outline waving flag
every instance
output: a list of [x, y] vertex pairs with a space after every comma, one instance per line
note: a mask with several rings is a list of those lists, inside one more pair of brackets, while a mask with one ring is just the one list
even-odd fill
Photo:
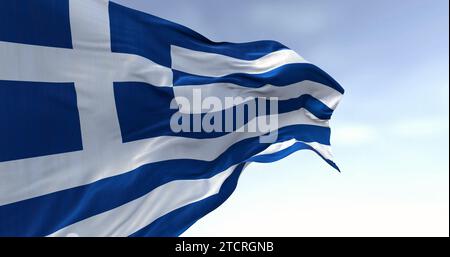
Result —
[[[235, 188], [241, 172], [249, 162], [272, 162], [301, 149], [313, 150], [335, 168], [330, 151], [328, 122], [344, 91], [329, 75], [280, 43], [273, 41], [242, 43], [213, 42], [186, 27], [104, 0], [1, 0], [0, 5], [0, 236], [177, 236], [197, 220], [223, 203]], [[243, 130], [241, 125], [254, 128], [269, 118], [277, 119], [264, 130]], [[245, 110], [240, 124], [236, 121], [240, 110]], [[242, 102], [226, 102], [240, 97], [248, 99]], [[276, 112], [262, 113], [276, 105]], [[253, 111], [249, 102], [257, 102]], [[261, 138], [275, 134], [265, 140]]]

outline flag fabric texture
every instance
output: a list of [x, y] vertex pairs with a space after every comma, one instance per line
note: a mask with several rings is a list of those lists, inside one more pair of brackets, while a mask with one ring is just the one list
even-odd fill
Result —
[[[240, 174], [249, 162], [273, 162], [301, 149], [311, 149], [336, 169], [330, 151], [330, 130], [328, 122], [345, 91], [334, 79], [287, 47], [275, 41], [261, 41], [245, 43], [213, 42], [184, 26], [105, 0], [0, 0], [0, 236], [177, 236], [225, 201], [235, 189]], [[277, 140], [269, 143], [260, 142], [259, 132], [217, 131], [174, 132], [170, 125], [171, 116], [183, 110], [170, 108], [171, 101], [178, 96], [189, 96], [196, 89], [203, 97], [213, 96], [220, 99], [239, 96], [261, 98], [277, 97]], [[188, 109], [183, 111], [194, 120], [196, 115], [205, 116], [201, 110]], [[245, 122], [250, 123], [267, 117], [247, 117]], [[221, 112], [237, 106], [224, 107]]]

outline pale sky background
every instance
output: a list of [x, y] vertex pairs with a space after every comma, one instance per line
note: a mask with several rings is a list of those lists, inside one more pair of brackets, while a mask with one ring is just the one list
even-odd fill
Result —
[[300, 151], [280, 161], [269, 164], [251, 164], [242, 174], [236, 191], [224, 204], [192, 226], [183, 236], [449, 236], [449, 95], [449, 25], [448, 0], [401, 0], [395, 1], [325, 0], [311, 1], [229, 0], [225, 1], [203, 0], [115, 0], [117, 2], [187, 26], [215, 41], [241, 42], [268, 39], [280, 41], [329, 73], [346, 89], [346, 93], [331, 122], [333, 147], [337, 163], [343, 171], [340, 175], [310, 151]]

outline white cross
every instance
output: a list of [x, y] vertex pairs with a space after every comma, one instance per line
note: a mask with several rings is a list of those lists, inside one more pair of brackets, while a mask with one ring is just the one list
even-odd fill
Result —
[[[172, 86], [172, 72], [170, 68], [158, 65], [148, 59], [136, 55], [116, 53], [111, 53], [108, 5], [108, 0], [81, 1], [77, 0], [70, 0], [70, 19], [73, 49], [56, 48], [4, 42], [0, 42], [0, 80], [55, 82], [75, 82], [81, 129], [83, 150], [4, 162], [0, 162], [0, 205], [92, 182], [96, 180], [129, 171], [149, 161], [161, 159], [163, 154], [157, 154], [156, 149], [164, 143], [162, 139], [144, 140], [123, 144], [121, 138], [114, 97], [113, 82], [126, 81], [144, 82], [157, 86]], [[34, 180], [51, 177], [52, 182], [43, 187], [36, 188], [39, 183], [29, 183]], [[149, 145], [153, 148], [147, 156]]]

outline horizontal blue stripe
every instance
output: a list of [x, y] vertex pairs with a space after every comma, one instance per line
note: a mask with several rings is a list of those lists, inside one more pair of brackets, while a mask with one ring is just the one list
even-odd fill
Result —
[[305, 63], [296, 63], [292, 64], [287, 64], [264, 73], [255, 74], [241, 73], [230, 74], [222, 77], [209, 77], [190, 74], [182, 72], [177, 70], [173, 70], [173, 86], [210, 84], [217, 83], [230, 83], [246, 87], [258, 88], [268, 84], [275, 86], [285, 86], [307, 80], [316, 82], [330, 87], [336, 90], [342, 94], [344, 94], [344, 89], [328, 74], [313, 64]]
[[197, 221], [204, 216], [218, 207], [229, 198], [236, 188], [239, 177], [244, 167], [244, 163], [243, 163], [236, 167], [232, 174], [224, 181], [218, 193], [202, 200], [192, 203], [177, 209], [157, 219], [150, 224], [130, 235], [130, 237], [172, 237], [180, 235]]
[[[156, 87], [148, 84], [137, 82], [114, 82], [114, 94], [121, 132], [123, 142], [127, 142], [164, 135], [188, 137], [193, 138], [211, 138], [225, 135], [231, 132], [206, 132], [202, 130], [198, 132], [173, 132], [170, 125], [171, 117], [178, 111], [169, 108], [170, 102], [174, 97], [172, 88], [166, 87]], [[333, 110], [328, 107], [320, 101], [309, 95], [303, 95], [299, 97], [282, 101], [278, 101], [278, 113], [285, 113], [305, 108], [317, 117], [325, 120], [331, 117]], [[234, 120], [226, 120], [227, 116], [227, 111], [223, 109], [220, 113], [198, 114], [184, 114], [183, 119], [189, 120], [191, 131], [193, 131], [193, 125], [196, 118], [201, 121], [207, 115], [216, 115], [222, 118], [222, 131], [225, 131], [225, 125], [232, 121], [234, 130], [236, 130], [236, 113], [245, 103], [232, 108]], [[255, 115], [249, 115], [247, 111], [243, 121], [246, 123], [255, 117]], [[270, 106], [270, 101], [265, 99], [266, 105], [266, 110], [262, 114], [269, 114]], [[258, 114], [258, 109], [260, 105], [256, 100], [256, 114]], [[149, 99], [159, 99], [156, 101], [149, 101]]]
[[55, 47], [72, 48], [72, 44], [69, 14], [69, 4], [67, 0], [0, 0], [0, 41], [6, 41], [10, 42]]
[[110, 2], [109, 6], [109, 10], [111, 38], [111, 48], [113, 52], [136, 54], [147, 58], [157, 63], [171, 68], [170, 46], [174, 45], [194, 50], [220, 54], [246, 60], [252, 60], [257, 59], [274, 51], [287, 48], [285, 46], [277, 42], [269, 40], [245, 43], [214, 42], [194, 31], [186, 27], [164, 19]]
[[[123, 174], [103, 179], [90, 184], [68, 189], [6, 205], [0, 207], [0, 236], [45, 236], [73, 223], [122, 205], [146, 194], [158, 186], [174, 180], [209, 178], [233, 165], [241, 163], [267, 148], [270, 144], [259, 143], [259, 138], [255, 137], [240, 141], [224, 151], [219, 157], [212, 161], [204, 161], [188, 159], [171, 160], [147, 164]], [[312, 142], [320, 142], [324, 144], [329, 144], [330, 129], [326, 128], [306, 125], [295, 125], [279, 129], [278, 141], [285, 141], [294, 138], [299, 141]]]
[[77, 105], [77, 98], [74, 83], [54, 83], [40, 82], [8, 81], [0, 80], [0, 162], [39, 156], [82, 150], [82, 144], [80, 123]]

